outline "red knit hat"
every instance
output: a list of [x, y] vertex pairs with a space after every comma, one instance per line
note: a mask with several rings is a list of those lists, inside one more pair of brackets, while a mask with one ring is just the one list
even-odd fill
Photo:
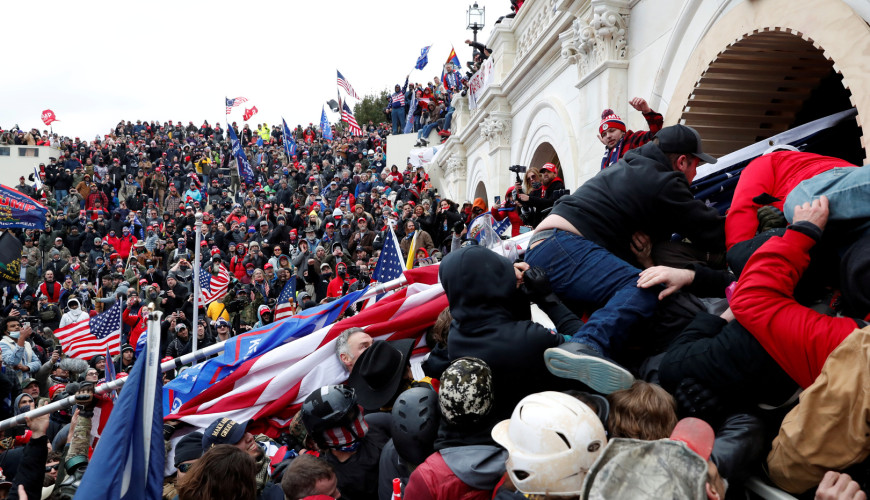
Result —
[[612, 109], [605, 109], [602, 113], [602, 120], [599, 126], [599, 132], [602, 136], [609, 128], [615, 128], [625, 132], [626, 128], [625, 124], [620, 117], [618, 117]]

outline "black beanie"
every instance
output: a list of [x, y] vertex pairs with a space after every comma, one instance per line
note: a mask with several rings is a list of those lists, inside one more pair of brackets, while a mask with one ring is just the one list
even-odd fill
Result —
[[202, 440], [203, 434], [197, 431], [186, 435], [177, 443], [175, 451], [174, 466], [178, 467], [182, 462], [199, 459], [203, 453], [202, 446]]
[[864, 319], [870, 312], [870, 234], [863, 237], [849, 247], [842, 259], [840, 268], [841, 280], [841, 291], [843, 295], [847, 315]]

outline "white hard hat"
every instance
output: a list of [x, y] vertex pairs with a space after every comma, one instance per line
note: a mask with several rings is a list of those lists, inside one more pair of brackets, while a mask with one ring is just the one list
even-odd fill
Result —
[[493, 429], [491, 433], [495, 441], [508, 450], [509, 456], [506, 462], [506, 468], [511, 480], [519, 491], [526, 494], [579, 495], [586, 474], [607, 444], [606, 432], [597, 414], [585, 404], [574, 397], [561, 393], [548, 391], [527, 396], [514, 409], [511, 419], [500, 422]]

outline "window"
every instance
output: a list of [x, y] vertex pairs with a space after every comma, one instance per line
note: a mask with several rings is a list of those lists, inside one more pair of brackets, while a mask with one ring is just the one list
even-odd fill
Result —
[[39, 153], [38, 148], [19, 147], [19, 157], [38, 157]]
[[0, 147], [0, 156], [10, 156], [11, 147]]

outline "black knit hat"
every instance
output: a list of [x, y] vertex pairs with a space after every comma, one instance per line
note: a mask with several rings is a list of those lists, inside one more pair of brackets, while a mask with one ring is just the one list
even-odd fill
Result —
[[842, 259], [840, 268], [841, 288], [846, 308], [846, 314], [864, 319], [870, 316], [870, 234], [863, 237], [849, 247]]

